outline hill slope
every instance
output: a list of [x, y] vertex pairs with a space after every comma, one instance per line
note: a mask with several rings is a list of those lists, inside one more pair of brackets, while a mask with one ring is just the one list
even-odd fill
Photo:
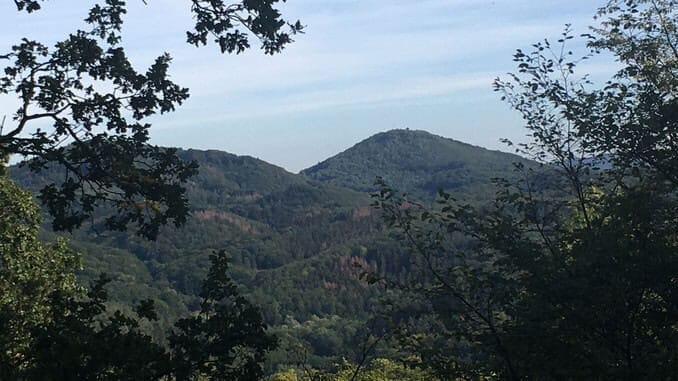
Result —
[[[406, 276], [412, 267], [409, 252], [388, 236], [365, 191], [373, 190], [374, 177], [382, 176], [394, 186], [429, 200], [439, 187], [452, 191], [456, 196], [483, 198], [492, 190], [490, 178], [504, 175], [511, 171], [511, 162], [521, 160], [517, 156], [487, 150], [419, 131], [398, 130], [376, 135], [300, 174], [293, 174], [261, 160], [217, 151], [186, 150], [179, 153], [183, 159], [198, 161], [200, 172], [186, 187], [193, 215], [182, 229], [166, 227], [154, 243], [128, 233], [96, 232], [97, 222], [71, 234], [71, 244], [83, 254], [84, 268], [81, 279], [87, 282], [105, 271], [113, 280], [109, 288], [114, 302], [124, 308], [143, 299], [154, 299], [163, 323], [154, 329], [156, 333], [168, 328], [175, 319], [197, 309], [199, 301], [197, 295], [208, 268], [208, 256], [215, 250], [226, 250], [231, 259], [231, 276], [243, 287], [243, 291], [261, 308], [266, 321], [283, 337], [287, 347], [310, 346], [316, 356], [313, 365], [336, 362], [338, 355], [347, 355], [355, 346], [350, 341], [355, 330], [363, 324], [374, 301], [383, 291], [360, 280], [360, 265], [380, 272]], [[9, 172], [23, 186], [34, 191], [51, 182], [59, 182], [62, 171], [54, 169], [35, 175], [16, 165]], [[276, 361], [288, 361], [295, 354], [281, 353]], [[49, 237], [55, 233], [44, 232]]]
[[409, 193], [420, 199], [432, 199], [440, 188], [454, 193], [458, 196], [481, 197], [477, 192], [487, 192], [491, 187], [491, 178], [511, 175], [514, 162], [528, 162], [517, 155], [490, 150], [431, 134], [425, 131], [405, 130], [392, 130], [374, 135], [343, 152], [301, 172], [308, 178], [359, 191], [368, 192], [376, 190], [375, 180], [379, 175], [392, 187]]
[[[183, 228], [165, 227], [155, 242], [150, 242], [131, 234], [100, 230], [97, 221], [71, 234], [71, 242], [84, 256], [85, 269], [82, 275], [84, 281], [96, 277], [99, 272], [106, 272], [114, 278], [112, 296], [126, 302], [152, 297], [161, 301], [161, 310], [168, 323], [176, 316], [196, 307], [196, 296], [207, 270], [209, 253], [225, 248], [232, 259], [234, 277], [251, 292], [258, 288], [257, 279], [270, 279], [256, 274], [277, 269], [321, 255], [329, 249], [342, 254], [350, 242], [370, 232], [364, 218], [354, 218], [355, 211], [364, 210], [370, 201], [366, 195], [313, 181], [257, 159], [215, 151], [180, 151], [182, 159], [195, 160], [200, 164], [199, 173], [188, 185], [186, 190], [193, 214]], [[61, 181], [61, 171], [54, 169], [35, 174], [20, 166], [10, 168], [11, 176], [21, 185], [33, 191], [40, 189], [44, 184]], [[270, 323], [277, 323], [287, 315], [298, 315], [296, 304], [287, 304], [271, 315]], [[54, 233], [44, 232], [49, 237]]]

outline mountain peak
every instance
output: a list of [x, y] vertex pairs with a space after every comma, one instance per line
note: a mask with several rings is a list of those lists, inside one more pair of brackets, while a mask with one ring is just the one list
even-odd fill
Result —
[[491, 185], [489, 179], [506, 175], [512, 168], [512, 163], [526, 160], [518, 156], [502, 152], [489, 150], [420, 130], [396, 129], [373, 135], [343, 152], [301, 172], [309, 178], [366, 192], [377, 190], [374, 184], [377, 177], [382, 177], [393, 187], [423, 199], [432, 199], [439, 188], [459, 193], [477, 190], [478, 186]]
[[424, 130], [418, 130], [405, 128], [403, 129], [393, 129], [377, 133], [356, 144], [356, 146], [369, 142], [378, 142], [383, 143], [391, 141], [408, 140], [433, 141], [442, 139], [456, 142], [455, 140], [436, 135]]

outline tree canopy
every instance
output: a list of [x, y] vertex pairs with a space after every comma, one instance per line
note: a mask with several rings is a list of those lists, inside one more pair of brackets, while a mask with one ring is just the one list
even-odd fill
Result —
[[[38, 193], [56, 230], [73, 230], [89, 219], [100, 218], [109, 229], [124, 230], [134, 223], [138, 235], [155, 240], [161, 226], [171, 223], [177, 226], [184, 224], [189, 213], [184, 185], [197, 171], [196, 162], [180, 160], [175, 149], [150, 145], [148, 116], [170, 112], [188, 98], [188, 90], [169, 80], [170, 54], [162, 53], [146, 71], [134, 68], [121, 44], [122, 26], [128, 9], [124, 0], [97, 1], [84, 15], [88, 28], [71, 33], [52, 46], [24, 38], [0, 56], [4, 68], [0, 77], [0, 95], [17, 101], [17, 109], [10, 119], [2, 118], [0, 131], [0, 322], [2, 326], [0, 368], [2, 379], [129, 379], [185, 379], [202, 377], [250, 380], [262, 377], [262, 356], [277, 345], [275, 339], [267, 334], [259, 310], [245, 300], [227, 275], [225, 253], [212, 256], [212, 269], [204, 283], [200, 314], [180, 320], [169, 334], [170, 347], [164, 347], [149, 336], [144, 327], [158, 318], [152, 301], [142, 300], [130, 314], [110, 307], [104, 275], [87, 290], [76, 283], [75, 273], [79, 268], [79, 256], [68, 249], [63, 239], [51, 245], [39, 241], [40, 211], [30, 195], [7, 178], [7, 160], [10, 155], [24, 156], [31, 171], [57, 170], [62, 173], [61, 181], [46, 184]], [[196, 26], [187, 33], [187, 43], [201, 47], [215, 41], [222, 53], [240, 53], [251, 46], [250, 40], [258, 39], [265, 54], [276, 54], [292, 41], [291, 36], [302, 31], [300, 22], [287, 23], [276, 8], [277, 0], [261, 0], [234, 2], [194, 0], [190, 3]], [[30, 13], [43, 11], [39, 0], [15, 0], [16, 10]]]
[[[171, 112], [189, 97], [189, 90], [169, 80], [170, 54], [162, 53], [146, 71], [134, 68], [121, 44], [122, 27], [127, 12], [126, 1], [107, 0], [95, 3], [86, 14], [87, 29], [75, 31], [50, 47], [40, 42], [24, 38], [13, 46], [9, 52], [0, 55], [0, 61], [5, 63], [0, 81], [0, 95], [14, 96], [18, 103], [15, 114], [9, 119], [4, 119], [0, 132], [0, 156], [18, 154], [28, 159], [31, 170], [39, 171], [51, 165], [63, 167], [63, 181], [46, 186], [40, 193], [40, 198], [53, 218], [52, 225], [56, 230], [71, 230], [92, 217], [94, 209], [109, 210], [105, 223], [108, 228], [123, 230], [130, 224], [136, 224], [138, 234], [151, 238], [156, 238], [160, 226], [170, 223], [183, 225], [189, 212], [183, 184], [196, 173], [196, 163], [179, 160], [174, 150], [149, 145], [149, 116]], [[292, 23], [285, 21], [276, 7], [277, 0], [249, 0], [237, 2], [191, 0], [190, 4], [195, 23], [193, 30], [187, 32], [187, 43], [199, 46], [208, 44], [212, 40], [224, 53], [240, 53], [251, 46], [250, 40], [258, 39], [265, 54], [279, 53], [303, 28], [299, 21]], [[30, 13], [41, 11], [41, 0], [15, 0], [17, 10]]]
[[[557, 44], [546, 40], [535, 44], [530, 52], [518, 50], [514, 57], [518, 70], [506, 80], [496, 80], [495, 88], [523, 117], [532, 141], [518, 145], [516, 151], [542, 163], [542, 168], [528, 168], [519, 163], [515, 169], [522, 175], [512, 180], [499, 180], [496, 200], [484, 207], [457, 202], [450, 194], [441, 191], [438, 208], [420, 208], [386, 186], [375, 196], [376, 204], [420, 261], [422, 276], [419, 281], [402, 288], [401, 300], [412, 294], [405, 307], [410, 314], [399, 321], [404, 351], [415, 354], [418, 363], [435, 369], [442, 377], [498, 377], [504, 379], [591, 379], [612, 377], [620, 379], [668, 379], [678, 372], [676, 354], [671, 345], [678, 339], [677, 279], [678, 267], [678, 209], [676, 181], [676, 82], [678, 25], [676, 1], [637, 0], [629, 1], [613, 0], [599, 10], [600, 25], [584, 37], [591, 51], [580, 60], [567, 48], [573, 37], [568, 26]], [[576, 77], [577, 65], [603, 51], [614, 54], [622, 68], [602, 87], [596, 86], [588, 76]]]
[[75, 292], [79, 290], [74, 273], [79, 267], [79, 257], [67, 248], [65, 240], [59, 240], [51, 244], [42, 242], [37, 237], [41, 218], [39, 209], [33, 202], [31, 194], [15, 184], [4, 175], [0, 175], [0, 329], [3, 333], [0, 337], [0, 378], [7, 379], [12, 372], [21, 362], [21, 358], [16, 356], [27, 349], [30, 344], [31, 330], [35, 327], [48, 322], [53, 308], [50, 303], [50, 296], [56, 292]]

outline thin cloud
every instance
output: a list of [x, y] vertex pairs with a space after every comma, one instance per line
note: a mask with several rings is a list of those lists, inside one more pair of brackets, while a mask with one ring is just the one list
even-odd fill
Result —
[[[280, 55], [268, 58], [255, 48], [240, 56], [221, 55], [213, 45], [200, 49], [185, 45], [185, 32], [192, 24], [186, 0], [155, 0], [144, 6], [140, 1], [132, 1], [124, 27], [123, 42], [134, 65], [141, 69], [151, 64], [154, 58], [168, 50], [174, 58], [170, 71], [173, 80], [191, 89], [191, 99], [170, 116], [153, 118], [158, 131], [165, 131], [170, 144], [187, 145], [187, 141], [172, 143], [170, 133], [192, 130], [196, 125], [239, 122], [255, 124], [265, 116], [285, 115], [301, 118], [310, 113], [330, 115], [335, 108], [358, 111], [378, 121], [384, 104], [420, 104], [437, 105], [428, 109], [427, 119], [450, 115], [449, 105], [442, 101], [464, 96], [470, 102], [487, 102], [493, 78], [514, 68], [511, 56], [515, 48], [524, 48], [545, 37], [558, 38], [565, 23], [573, 23], [578, 33], [586, 32], [597, 6], [589, 0], [575, 0], [567, 2], [523, 0], [350, 0], [291, 0], [281, 4], [284, 14], [308, 25], [307, 33], [296, 37], [297, 41]], [[0, 13], [7, 15], [0, 27], [0, 51], [5, 50], [23, 35], [54, 42], [82, 24], [85, 10], [81, 0], [63, 0], [34, 15], [18, 14], [10, 3], [0, 3]], [[16, 98], [10, 95], [0, 97], [0, 112], [11, 113], [16, 109]], [[615, 66], [606, 62], [588, 68], [603, 76]], [[507, 108], [495, 100], [482, 105], [483, 109]], [[293, 135], [295, 124], [278, 126]], [[341, 134], [337, 129], [318, 135], [328, 137]], [[201, 145], [199, 133], [192, 143]], [[513, 123], [510, 128], [517, 130], [521, 127]], [[460, 116], [468, 110], [456, 110]]]

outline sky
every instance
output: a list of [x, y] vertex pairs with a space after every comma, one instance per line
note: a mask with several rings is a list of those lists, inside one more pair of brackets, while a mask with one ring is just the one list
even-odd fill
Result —
[[[492, 89], [492, 80], [516, 69], [511, 55], [519, 48], [528, 50], [532, 43], [548, 38], [556, 41], [566, 24], [572, 24], [575, 34], [586, 33], [602, 0], [290, 0], [281, 6], [286, 18], [302, 21], [307, 31], [280, 54], [270, 57], [256, 47], [240, 55], [221, 55], [215, 45], [198, 48], [185, 44], [185, 33], [192, 23], [188, 0], [148, 0], [145, 6], [141, 0], [129, 0], [129, 11], [123, 28], [123, 43], [136, 69], [145, 69], [160, 53], [169, 52], [174, 59], [170, 70], [172, 80], [190, 89], [191, 98], [175, 112], [152, 118], [151, 140], [155, 144], [185, 148], [216, 149], [259, 158], [294, 172], [313, 165], [376, 133], [397, 128], [418, 129], [491, 149], [510, 150], [499, 139], [525, 140], [526, 132], [517, 113], [509, 108]], [[0, 3], [0, 52], [5, 52], [22, 37], [53, 43], [82, 25], [90, 0], [46, 1], [43, 11], [33, 15], [18, 14], [10, 1]], [[14, 95], [0, 95], [0, 116], [11, 116], [18, 104]], [[585, 69], [595, 75], [607, 76], [613, 69], [611, 62], [591, 61]]]

